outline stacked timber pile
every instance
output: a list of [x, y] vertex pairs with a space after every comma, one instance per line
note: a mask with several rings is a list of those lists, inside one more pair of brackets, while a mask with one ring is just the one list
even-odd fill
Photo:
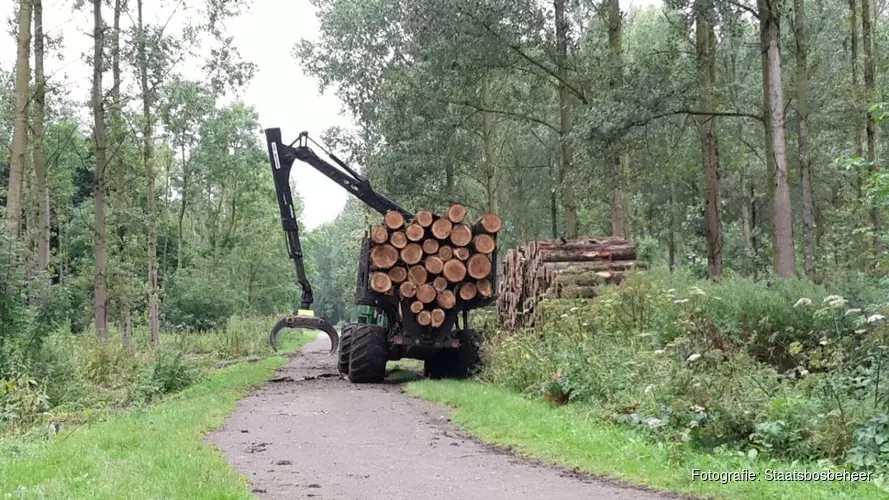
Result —
[[492, 255], [496, 248], [496, 236], [502, 225], [501, 217], [492, 213], [485, 214], [472, 225], [465, 222], [467, 211], [463, 205], [453, 204], [443, 216], [425, 210], [417, 213], [412, 221], [406, 221], [403, 215], [395, 210], [387, 212], [382, 223], [371, 228], [371, 272], [369, 283], [372, 290], [379, 293], [397, 295], [403, 304], [409, 303], [409, 310], [402, 310], [402, 316], [413, 315], [419, 325], [437, 328], [445, 321], [446, 311], [477, 297], [490, 298], [494, 293], [492, 282], [493, 265]]
[[646, 264], [636, 260], [636, 248], [624, 239], [608, 237], [565, 240], [534, 241], [507, 252], [499, 285], [497, 307], [503, 325], [510, 329], [534, 325], [538, 301], [547, 298], [591, 298], [596, 296], [597, 287], [603, 284], [619, 284], [624, 278], [625, 271], [646, 268]]

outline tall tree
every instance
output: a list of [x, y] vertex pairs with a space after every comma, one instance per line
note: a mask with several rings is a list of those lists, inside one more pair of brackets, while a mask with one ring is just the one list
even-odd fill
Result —
[[[127, 220], [128, 192], [126, 188], [126, 169], [123, 156], [126, 131], [122, 113], [124, 103], [122, 98], [121, 87], [122, 83], [121, 68], [121, 27], [120, 22], [123, 11], [122, 0], [114, 0], [111, 48], [111, 67], [112, 71], [111, 108], [110, 119], [115, 151], [114, 155], [113, 182], [113, 206], [117, 214], [116, 229], [120, 249], [125, 246], [128, 231]], [[120, 308], [122, 327], [122, 346], [127, 350], [131, 350], [133, 346], [132, 331], [132, 313], [128, 299], [120, 291], [114, 294]]]
[[21, 234], [22, 218], [22, 186], [27, 163], [28, 139], [28, 106], [30, 99], [29, 91], [30, 75], [30, 54], [32, 7], [31, 0], [19, 0], [17, 32], [17, 54], [15, 67], [14, 108], [13, 134], [11, 144], [9, 179], [7, 191], [6, 222], [7, 235], [17, 239]]
[[147, 199], [148, 211], [147, 215], [148, 235], [148, 260], [149, 314], [148, 320], [150, 343], [156, 348], [159, 344], [159, 303], [158, 280], [157, 241], [157, 210], [155, 194], [155, 175], [153, 165], [153, 133], [154, 127], [152, 114], [153, 90], [149, 85], [148, 35], [143, 17], [143, 0], [137, 0], [137, 61], [142, 103], [142, 159], [147, 181]]
[[809, 130], [809, 106], [808, 41], [806, 29], [805, 0], [794, 0], [794, 34], [796, 45], [796, 101], [798, 136], [800, 183], [803, 218], [804, 257], [805, 272], [808, 279], [814, 281], [816, 277], [816, 262], [815, 257], [816, 243], [815, 213], [812, 187], [811, 168], [811, 140]]
[[765, 125], [769, 146], [767, 150], [769, 156], [772, 197], [772, 231], [775, 272], [782, 278], [790, 277], [796, 273], [796, 258], [793, 243], [793, 229], [791, 200], [787, 161], [784, 105], [782, 84], [780, 34], [780, 13], [776, 0], [758, 0], [758, 12], [762, 53], [764, 79], [762, 83], [767, 104], [767, 118]]
[[571, 238], [578, 237], [578, 221], [574, 187], [571, 178], [574, 160], [572, 147], [569, 141], [572, 130], [572, 115], [571, 94], [567, 84], [568, 73], [568, 32], [569, 24], [566, 13], [566, 0], [554, 0], [556, 40], [557, 46], [556, 52], [559, 77], [558, 85], [559, 99], [559, 111], [560, 123], [559, 134], [561, 150], [561, 168], [559, 172], [559, 177], [562, 193], [563, 214], [566, 237]]
[[[875, 81], [876, 65], [874, 53], [874, 14], [871, 0], [861, 0], [862, 34], [862, 38], [864, 57], [864, 86], [868, 111], [866, 117], [866, 141], [867, 145], [866, 158], [871, 172], [878, 170], [876, 152], [876, 128], [873, 115], [869, 109], [876, 97], [875, 92]], [[880, 230], [882, 225], [880, 209], [876, 208], [871, 208], [871, 222], [876, 233]], [[886, 249], [878, 238], [875, 242], [875, 250], [878, 254]]]
[[102, 0], [93, 0], [93, 42], [94, 40], [92, 95], [91, 103], [93, 115], [93, 140], [95, 167], [94, 174], [94, 213], [95, 305], [94, 309], [96, 333], [99, 339], [107, 341], [107, 235], [105, 178], [106, 158], [106, 140], [104, 95], [103, 91], [104, 37], [105, 28], [102, 16]]
[[34, 30], [34, 51], [35, 67], [34, 108], [32, 128], [33, 132], [32, 159], [35, 176], [35, 183], [38, 207], [37, 228], [37, 260], [38, 270], [45, 271], [49, 268], [50, 260], [50, 197], [44, 151], [45, 133], [45, 112], [46, 80], [44, 70], [44, 34], [42, 0], [32, 0], [33, 4]]
[[[604, 0], [604, 12], [608, 34], [608, 48], [609, 56], [608, 60], [610, 76], [608, 80], [609, 88], [613, 91], [619, 88], [623, 80], [622, 30], [622, 16], [619, 0]], [[608, 159], [608, 164], [615, 174], [617, 179], [616, 186], [612, 191], [611, 212], [612, 235], [618, 237], [628, 237], [626, 219], [625, 202], [623, 194], [623, 180], [628, 162], [628, 158], [620, 146], [616, 146]]]
[[699, 118], [698, 126], [706, 184], [706, 232], [708, 256], [708, 273], [711, 278], [719, 278], [723, 273], [723, 235], [720, 214], [720, 173], [718, 145], [715, 122], [713, 96], [713, 88], [715, 77], [715, 58], [716, 40], [712, 18], [715, 14], [711, 0], [697, 0], [694, 5], [696, 46], [698, 73], [698, 82], [701, 94], [701, 110], [705, 115]]

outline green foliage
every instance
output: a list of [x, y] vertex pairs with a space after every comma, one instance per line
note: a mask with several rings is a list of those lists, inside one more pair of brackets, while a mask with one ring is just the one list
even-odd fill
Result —
[[159, 352], [154, 362], [143, 368], [136, 381], [133, 393], [133, 401], [136, 405], [149, 403], [163, 395], [177, 392], [192, 384], [196, 379], [195, 367], [184, 358], [184, 352], [177, 349], [166, 349]]
[[886, 374], [886, 327], [881, 305], [859, 302], [831, 293], [827, 288], [791, 278], [766, 284], [732, 277], [716, 283], [695, 280], [686, 273], [669, 274], [656, 270], [632, 275], [623, 286], [605, 288], [597, 299], [590, 301], [551, 300], [541, 304], [541, 322], [535, 329], [492, 333], [482, 379], [527, 394], [571, 401], [591, 407], [600, 418], [639, 428], [653, 438], [711, 450], [721, 446], [772, 456], [803, 460], [827, 459], [869, 470], [882, 470], [889, 462], [865, 463], [879, 448], [881, 415], [889, 408]]
[[222, 328], [236, 310], [239, 299], [237, 292], [220, 285], [219, 280], [200, 272], [179, 271], [174, 277], [166, 288], [166, 299], [164, 303], [164, 314], [166, 319], [172, 327], [189, 331], [205, 332], [211, 330]]

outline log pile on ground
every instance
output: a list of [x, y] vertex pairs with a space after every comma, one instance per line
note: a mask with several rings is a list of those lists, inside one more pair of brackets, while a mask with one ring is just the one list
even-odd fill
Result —
[[396, 295], [410, 306], [401, 312], [403, 316], [413, 315], [419, 325], [437, 327], [445, 321], [446, 311], [455, 308], [459, 301], [471, 301], [477, 297], [488, 298], [493, 296], [492, 276], [493, 272], [492, 256], [496, 249], [496, 236], [503, 224], [498, 214], [488, 213], [472, 224], [465, 222], [467, 211], [463, 205], [453, 203], [443, 216], [425, 210], [417, 213], [409, 222], [398, 211], [389, 211], [384, 216], [383, 223], [371, 227], [371, 274], [368, 285], [377, 293]]
[[499, 281], [497, 308], [502, 324], [510, 329], [533, 325], [536, 318], [537, 303], [547, 298], [591, 298], [596, 296], [598, 286], [605, 284], [618, 284], [623, 281], [626, 270], [646, 269], [646, 264], [636, 260], [636, 248], [624, 239], [609, 237], [534, 241], [507, 252], [503, 262], [503, 274]]

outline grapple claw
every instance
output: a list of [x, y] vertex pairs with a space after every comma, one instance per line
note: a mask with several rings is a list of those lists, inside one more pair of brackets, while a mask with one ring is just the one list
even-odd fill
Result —
[[302, 328], [320, 330], [327, 334], [331, 341], [330, 356], [337, 352], [339, 341], [339, 335], [333, 326], [323, 318], [310, 316], [296, 315], [289, 315], [279, 320], [269, 334], [269, 342], [276, 353], [278, 349], [277, 342], [277, 336], [280, 331], [285, 328], [293, 328], [297, 329]]

